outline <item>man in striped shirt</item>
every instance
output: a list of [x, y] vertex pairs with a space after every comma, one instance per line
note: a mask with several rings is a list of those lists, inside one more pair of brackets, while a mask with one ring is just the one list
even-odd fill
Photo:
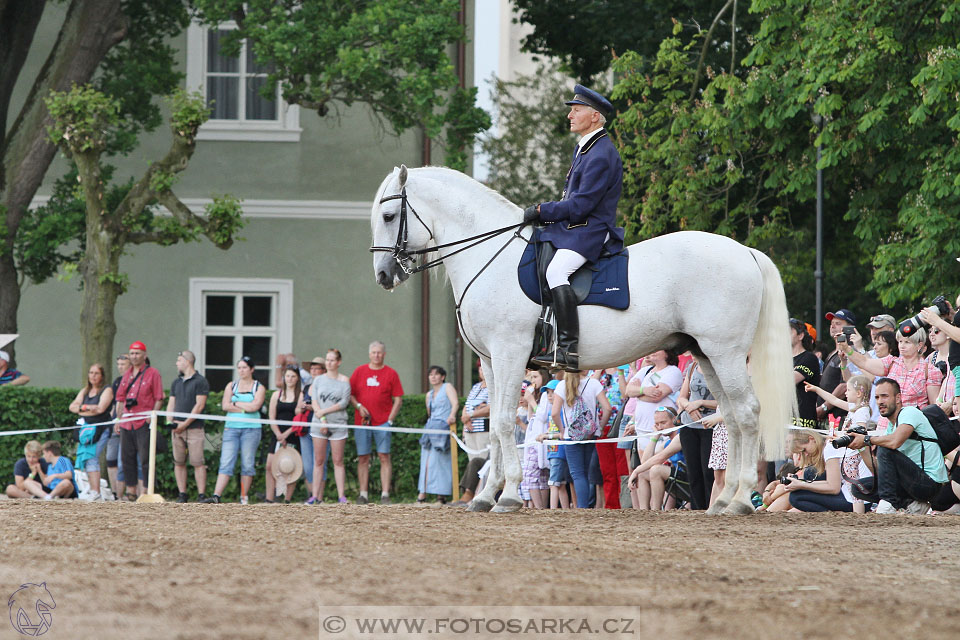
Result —
[[20, 386], [26, 384], [30, 381], [30, 377], [17, 370], [8, 368], [10, 359], [8, 352], [4, 351], [0, 351], [0, 385]]

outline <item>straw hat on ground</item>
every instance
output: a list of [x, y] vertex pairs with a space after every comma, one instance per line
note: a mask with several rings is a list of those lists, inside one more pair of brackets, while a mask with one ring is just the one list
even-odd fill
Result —
[[284, 494], [287, 484], [296, 482], [301, 476], [303, 469], [303, 461], [298, 451], [293, 446], [286, 446], [280, 448], [274, 455], [272, 466], [272, 471], [276, 481], [276, 495], [279, 496]]

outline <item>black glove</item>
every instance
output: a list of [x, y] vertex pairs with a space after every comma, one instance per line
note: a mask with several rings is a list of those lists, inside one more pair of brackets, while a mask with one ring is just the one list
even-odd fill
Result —
[[539, 213], [537, 210], [538, 205], [531, 205], [524, 210], [524, 214], [523, 219], [524, 223], [532, 223], [537, 224], [540, 220]]

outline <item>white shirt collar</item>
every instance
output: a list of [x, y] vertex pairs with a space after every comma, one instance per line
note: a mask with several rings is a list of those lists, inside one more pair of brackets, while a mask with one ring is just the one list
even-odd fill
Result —
[[602, 131], [604, 127], [602, 127], [582, 136], [578, 142], [578, 149], [577, 153], [579, 154], [586, 144]]

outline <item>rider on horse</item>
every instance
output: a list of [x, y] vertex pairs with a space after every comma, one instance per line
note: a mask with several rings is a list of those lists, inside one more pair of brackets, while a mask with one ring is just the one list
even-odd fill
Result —
[[603, 125], [614, 110], [612, 105], [602, 94], [578, 84], [573, 99], [564, 103], [571, 106], [568, 116], [571, 132], [582, 135], [573, 154], [573, 161], [567, 175], [561, 200], [530, 206], [524, 212], [524, 221], [547, 223], [540, 240], [553, 243], [556, 251], [546, 270], [546, 281], [551, 294], [553, 311], [557, 321], [557, 349], [555, 360], [546, 355], [533, 361], [545, 367], [555, 363], [570, 371], [578, 370], [578, 344], [579, 336], [578, 301], [568, 278], [586, 262], [596, 262], [605, 250], [615, 253], [623, 249], [624, 230], [616, 225], [616, 210], [622, 187], [622, 165], [620, 156]]

